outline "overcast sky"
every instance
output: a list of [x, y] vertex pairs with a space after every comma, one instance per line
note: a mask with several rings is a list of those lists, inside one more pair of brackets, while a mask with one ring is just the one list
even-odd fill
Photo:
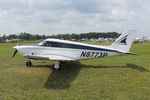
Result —
[[7, 34], [18, 33], [23, 32], [27, 32], [35, 34], [44, 34], [46, 35], [62, 33], [72, 33], [93, 32], [112, 32], [110, 31], [122, 32], [127, 29], [137, 29], [137, 32], [141, 35], [145, 35], [150, 36], [150, 0], [0, 0], [0, 35]]

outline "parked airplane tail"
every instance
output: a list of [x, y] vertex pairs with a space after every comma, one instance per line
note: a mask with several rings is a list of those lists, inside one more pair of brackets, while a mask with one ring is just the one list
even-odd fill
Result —
[[114, 49], [116, 49], [120, 51], [121, 52], [125, 53], [129, 53], [130, 48], [132, 43], [135, 38], [135, 36], [136, 30], [129, 30], [127, 31], [122, 34], [121, 35], [110, 47]]

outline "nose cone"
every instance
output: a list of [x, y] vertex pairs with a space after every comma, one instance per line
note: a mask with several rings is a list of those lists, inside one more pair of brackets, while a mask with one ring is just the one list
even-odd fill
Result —
[[18, 49], [19, 46], [17, 45], [18, 46], [14, 46], [13, 49]]

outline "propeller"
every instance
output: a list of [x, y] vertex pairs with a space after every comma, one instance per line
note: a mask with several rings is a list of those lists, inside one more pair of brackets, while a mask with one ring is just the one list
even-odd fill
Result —
[[13, 54], [12, 57], [13, 59], [18, 51], [17, 48], [18, 50], [18, 43], [19, 41], [18, 36], [19, 36], [17, 32], [17, 39], [16, 43], [17, 41], [17, 46], [16, 46], [12, 48], [16, 49]]
[[16, 48], [15, 52], [14, 52], [12, 57], [14, 58], [14, 57], [18, 51], [17, 50]]

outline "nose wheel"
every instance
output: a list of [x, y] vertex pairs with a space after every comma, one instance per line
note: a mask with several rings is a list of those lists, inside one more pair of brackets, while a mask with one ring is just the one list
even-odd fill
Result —
[[32, 65], [33, 64], [29, 61], [27, 61], [26, 64], [27, 67], [31, 67]]

